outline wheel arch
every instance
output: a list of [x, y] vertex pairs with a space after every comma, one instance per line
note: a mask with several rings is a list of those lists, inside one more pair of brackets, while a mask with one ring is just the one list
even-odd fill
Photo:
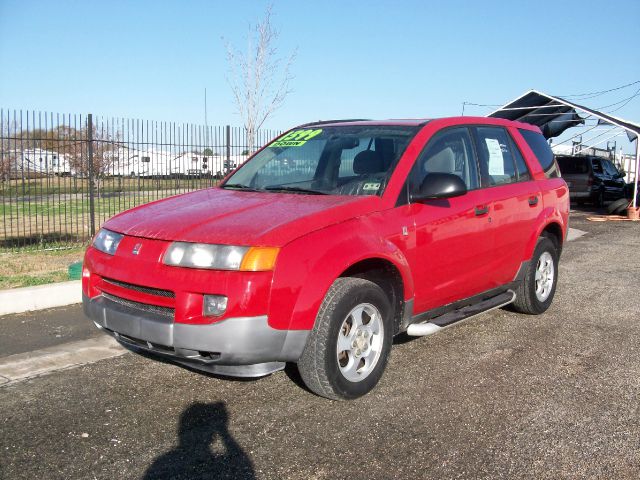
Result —
[[551, 239], [554, 243], [558, 252], [558, 257], [561, 254], [564, 243], [563, 241], [564, 237], [562, 228], [559, 223], [554, 221], [547, 224], [543, 229], [539, 236], [545, 236]]
[[526, 248], [525, 259], [530, 259], [534, 252], [538, 239], [542, 236], [549, 237], [554, 243], [560, 256], [566, 237], [568, 226], [562, 214], [558, 210], [549, 208], [541, 212], [536, 223], [536, 227], [532, 233]]
[[378, 285], [386, 294], [393, 309], [393, 316], [394, 334], [399, 333], [404, 315], [405, 303], [405, 297], [404, 293], [405, 287], [401, 272], [394, 263], [386, 259], [378, 257], [371, 257], [359, 261], [353, 264], [343, 272], [339, 277], [355, 277], [367, 279]]

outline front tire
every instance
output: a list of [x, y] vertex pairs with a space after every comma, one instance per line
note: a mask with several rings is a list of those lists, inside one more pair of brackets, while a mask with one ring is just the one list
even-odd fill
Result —
[[360, 278], [344, 277], [336, 280], [329, 289], [318, 312], [315, 326], [311, 333], [298, 364], [298, 368], [302, 378], [309, 389], [320, 396], [336, 400], [354, 399], [364, 395], [373, 389], [381, 378], [387, 363], [393, 337], [392, 309], [387, 296], [379, 286], [368, 280]]
[[536, 315], [545, 312], [551, 304], [556, 290], [558, 275], [558, 251], [553, 241], [549, 238], [544, 236], [539, 238], [525, 277], [516, 290], [516, 298], [513, 304], [514, 309], [521, 313], [531, 314]]

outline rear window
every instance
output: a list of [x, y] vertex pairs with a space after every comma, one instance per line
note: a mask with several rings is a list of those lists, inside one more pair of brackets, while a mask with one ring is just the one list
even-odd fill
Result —
[[588, 159], [585, 157], [574, 157], [559, 156], [557, 159], [561, 173], [566, 174], [585, 174], [589, 173]]
[[552, 151], [543, 135], [533, 131], [523, 129], [519, 129], [519, 131], [537, 158], [547, 178], [559, 177], [559, 171]]

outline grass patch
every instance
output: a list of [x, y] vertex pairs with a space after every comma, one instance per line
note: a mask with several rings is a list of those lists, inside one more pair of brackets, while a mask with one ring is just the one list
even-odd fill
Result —
[[[159, 190], [180, 190], [187, 191], [211, 187], [218, 184], [220, 180], [214, 177], [196, 178], [183, 177], [179, 178], [141, 178], [119, 177], [108, 177], [104, 178], [96, 178], [94, 182], [96, 195], [132, 192], [153, 192]], [[17, 179], [0, 182], [0, 197], [15, 198], [49, 195], [83, 194], [88, 196], [89, 186], [89, 179], [76, 177], [45, 177], [30, 179]]]
[[75, 247], [70, 249], [58, 250], [0, 253], [0, 289], [5, 289], [39, 285], [69, 280], [68, 275], [68, 265], [83, 258], [85, 247]]
[[66, 272], [59, 271], [47, 274], [30, 276], [32, 275], [0, 276], [0, 290], [5, 289], [19, 288], [23, 287], [34, 286], [59, 282], [67, 281], [69, 280]]
[[[85, 242], [90, 238], [90, 202], [85, 190], [83, 193], [73, 193], [73, 189], [63, 193], [52, 193], [43, 186], [44, 179], [35, 179], [28, 182], [30, 194], [25, 196], [4, 196], [0, 193], [0, 250], [28, 247], [41, 249], [61, 245], [69, 246]], [[145, 189], [142, 183], [136, 188], [136, 180], [124, 179], [126, 189], [116, 189], [112, 191], [102, 188], [98, 191], [99, 195], [94, 198], [95, 220], [97, 227], [116, 214], [142, 204], [217, 184], [217, 180], [208, 179], [176, 179], [144, 180], [154, 188]], [[77, 179], [62, 178], [57, 180], [64, 182]], [[4, 185], [4, 193], [9, 185]]]

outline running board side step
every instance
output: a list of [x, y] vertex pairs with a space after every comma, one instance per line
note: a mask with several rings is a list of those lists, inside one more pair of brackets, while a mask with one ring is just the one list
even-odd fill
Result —
[[434, 318], [427, 322], [417, 323], [410, 324], [407, 330], [407, 334], [411, 336], [425, 336], [433, 334], [456, 323], [466, 320], [486, 312], [502, 307], [511, 303], [515, 300], [516, 296], [512, 289], [508, 291], [475, 304], [461, 308]]

